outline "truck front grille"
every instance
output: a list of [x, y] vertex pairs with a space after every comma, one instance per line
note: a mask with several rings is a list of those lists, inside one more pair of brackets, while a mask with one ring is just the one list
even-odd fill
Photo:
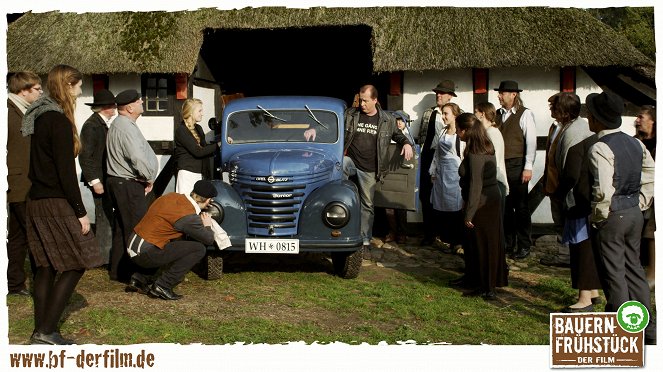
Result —
[[330, 170], [312, 175], [287, 176], [288, 181], [271, 183], [264, 181], [267, 177], [263, 175], [253, 175], [237, 173], [231, 175], [230, 180], [234, 188], [241, 196], [246, 206], [248, 222], [248, 234], [260, 236], [287, 236], [296, 235], [300, 211], [303, 203], [309, 193], [316, 188], [329, 182], [332, 172]]

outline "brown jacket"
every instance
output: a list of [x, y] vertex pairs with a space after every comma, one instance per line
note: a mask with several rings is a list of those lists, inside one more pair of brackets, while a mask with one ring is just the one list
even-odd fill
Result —
[[11, 100], [7, 99], [8, 115], [8, 133], [7, 154], [8, 180], [7, 203], [24, 202], [32, 184], [28, 178], [30, 158], [30, 137], [24, 137], [20, 131], [24, 114], [21, 111]]

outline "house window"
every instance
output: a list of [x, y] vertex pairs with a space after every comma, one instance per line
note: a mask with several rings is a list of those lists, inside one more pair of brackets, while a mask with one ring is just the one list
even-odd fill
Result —
[[175, 83], [174, 79], [171, 75], [159, 74], [148, 74], [142, 76], [142, 93], [145, 109], [143, 115], [148, 116], [168, 116], [173, 115], [173, 102], [175, 98]]

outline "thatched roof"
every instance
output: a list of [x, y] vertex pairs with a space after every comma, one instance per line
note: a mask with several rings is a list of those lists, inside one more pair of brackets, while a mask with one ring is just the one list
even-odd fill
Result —
[[[471, 67], [484, 68], [515, 66], [531, 66], [551, 68], [563, 66], [616, 66], [653, 68], [654, 63], [636, 49], [623, 37], [581, 9], [533, 7], [506, 8], [398, 7], [361, 8], [327, 8], [293, 9], [278, 7], [265, 7], [234, 10], [203, 9], [195, 11], [162, 12], [70, 13], [28, 13], [9, 25], [7, 37], [8, 71], [32, 70], [43, 75], [55, 64], [67, 63], [87, 74], [132, 73], [137, 72], [192, 73], [206, 32], [221, 29], [269, 29], [344, 26], [366, 26], [372, 30], [373, 72], [440, 70]], [[338, 40], [346, 46], [350, 42]]]

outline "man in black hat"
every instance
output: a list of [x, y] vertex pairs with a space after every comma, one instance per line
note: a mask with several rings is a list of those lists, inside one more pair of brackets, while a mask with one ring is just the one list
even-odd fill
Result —
[[502, 134], [505, 146], [505, 165], [509, 190], [505, 203], [504, 220], [504, 227], [507, 250], [513, 252], [513, 259], [525, 259], [529, 254], [532, 243], [531, 238], [531, 217], [528, 205], [528, 184], [532, 177], [532, 171], [536, 153], [537, 144], [535, 119], [532, 110], [525, 107], [520, 96], [520, 90], [516, 81], [507, 80], [500, 83], [499, 87], [493, 90], [497, 91], [501, 108], [497, 110], [496, 125]]
[[95, 235], [101, 251], [104, 264], [108, 264], [110, 257], [110, 252], [112, 244], [112, 232], [113, 210], [112, 202], [109, 193], [105, 192], [106, 176], [106, 139], [109, 125], [116, 112], [115, 96], [108, 89], [102, 89], [94, 93], [92, 103], [86, 103], [94, 113], [85, 121], [81, 130], [80, 138], [82, 145], [82, 149], [79, 155], [79, 163], [82, 171], [81, 179], [91, 191], [95, 208]]
[[455, 88], [455, 83], [451, 80], [443, 80], [436, 87], [432, 89], [436, 96], [436, 105], [428, 109], [423, 113], [419, 127], [417, 143], [421, 145], [421, 162], [420, 171], [423, 170], [427, 176], [420, 178], [420, 187], [419, 196], [422, 207], [422, 212], [424, 236], [420, 244], [423, 245], [432, 245], [439, 228], [435, 225], [433, 208], [430, 199], [433, 186], [431, 179], [427, 174], [434, 157], [434, 153], [438, 143], [440, 134], [445, 126], [442, 117], [442, 107], [456, 97]]
[[107, 135], [107, 168], [108, 176], [107, 183], [116, 213], [110, 263], [110, 279], [127, 282], [134, 270], [126, 252], [126, 244], [133, 229], [145, 214], [147, 210], [147, 204], [146, 195], [151, 191], [158, 172], [158, 162], [155, 154], [137, 126], [136, 121], [143, 112], [143, 101], [136, 90], [131, 89], [119, 93], [115, 100], [119, 114], [113, 121]]
[[[212, 217], [203, 211], [217, 194], [216, 188], [209, 180], [199, 180], [194, 185], [193, 191], [188, 195], [173, 192], [160, 197], [154, 201], [145, 215], [135, 228], [130, 237], [127, 250], [133, 262], [142, 267], [149, 268], [165, 268], [152, 284], [148, 277], [135, 272], [126, 291], [136, 291], [166, 300], [179, 300], [182, 296], [173, 292], [173, 288], [180, 283], [193, 266], [203, 258], [206, 252], [206, 246], [214, 245], [214, 233], [212, 229]], [[178, 240], [185, 235], [194, 240]]]
[[616, 312], [623, 303], [631, 300], [638, 301], [646, 307], [650, 315], [650, 322], [645, 331], [645, 341], [649, 344], [656, 344], [656, 325], [651, 311], [650, 292], [644, 271], [639, 260], [641, 235], [643, 224], [643, 212], [651, 205], [654, 185], [654, 161], [643, 143], [621, 131], [622, 113], [624, 109], [624, 102], [617, 94], [604, 92], [600, 94], [592, 93], [586, 99], [590, 130], [598, 134], [598, 142], [591, 147], [588, 154], [590, 171], [592, 176], [592, 242], [600, 280], [606, 297], [606, 311]]

